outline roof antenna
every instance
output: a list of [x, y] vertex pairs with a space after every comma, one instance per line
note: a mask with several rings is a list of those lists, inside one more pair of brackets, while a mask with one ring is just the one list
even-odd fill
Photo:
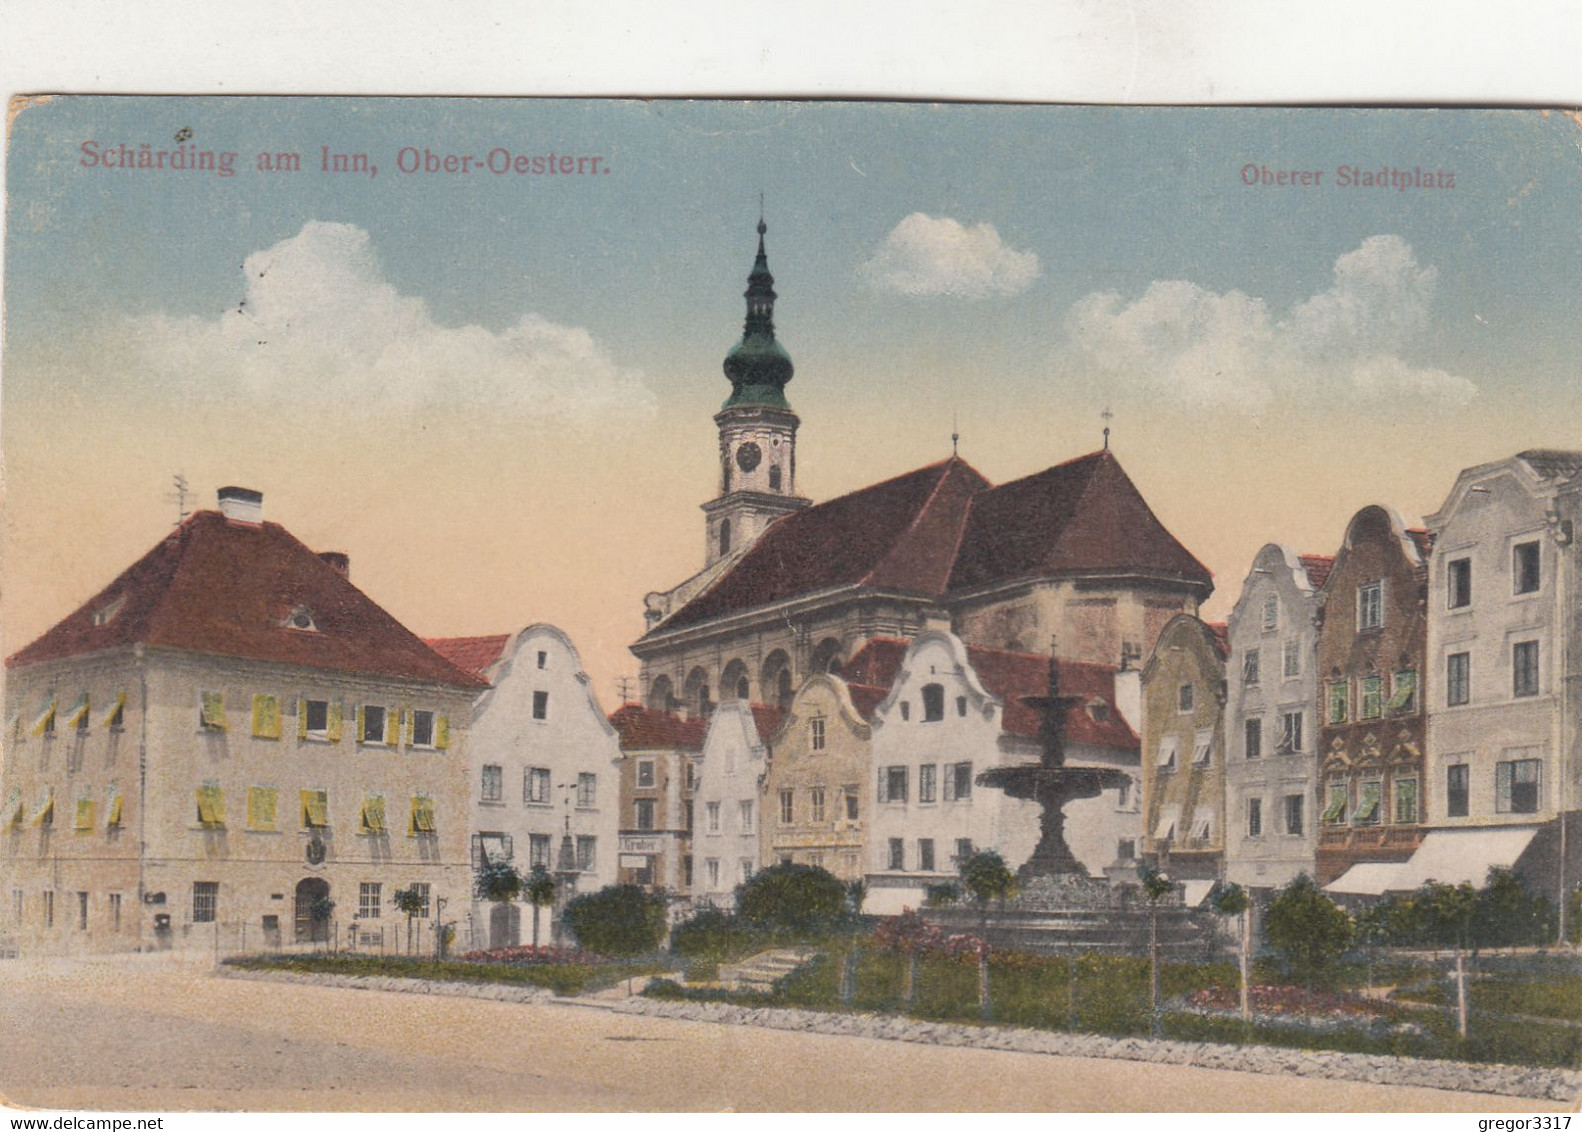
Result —
[[1103, 450], [1109, 451], [1109, 440], [1111, 430], [1108, 423], [1114, 416], [1107, 404], [1100, 415], [1105, 422], [1103, 430]]
[[187, 504], [190, 491], [189, 486], [184, 473], [179, 472], [174, 475], [172, 482], [175, 490], [166, 494], [164, 498], [166, 502], [175, 502], [178, 507], [178, 519], [172, 526], [179, 527], [188, 519], [189, 513]]
[[953, 430], [951, 435], [952, 445], [952, 453], [954, 459], [958, 454], [958, 445], [960, 437], [959, 430], [959, 413], [953, 410]]

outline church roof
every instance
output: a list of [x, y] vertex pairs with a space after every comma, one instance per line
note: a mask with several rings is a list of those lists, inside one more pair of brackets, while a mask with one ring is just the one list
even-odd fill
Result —
[[1212, 591], [1212, 575], [1159, 521], [1111, 452], [1106, 448], [979, 494], [974, 500], [948, 587], [953, 591], [976, 589], [1018, 579], [1077, 574], [1110, 573], [1161, 575]]
[[634, 703], [627, 703], [611, 714], [609, 720], [618, 733], [620, 750], [645, 750], [678, 749], [692, 752], [701, 751], [707, 725], [705, 720], [698, 718], [685, 718], [677, 713], [650, 708]]
[[767, 742], [769, 738], [779, 727], [785, 715], [785, 710], [775, 705], [754, 703], [749, 705], [760, 742]]
[[952, 458], [792, 514], [773, 523], [733, 567], [661, 625], [659, 632], [830, 589], [860, 585], [936, 598], [943, 597], [970, 500], [989, 486], [987, 480], [962, 460]]
[[510, 634], [439, 638], [425, 638], [424, 643], [436, 652], [464, 670], [485, 678], [488, 671], [501, 656], [510, 639]]
[[[88, 602], [5, 662], [13, 668], [138, 644], [362, 675], [401, 678], [469, 688], [485, 686], [487, 682], [432, 650], [336, 570], [277, 523], [238, 523], [213, 510], [195, 513]], [[310, 627], [295, 627], [290, 622], [301, 613]]]

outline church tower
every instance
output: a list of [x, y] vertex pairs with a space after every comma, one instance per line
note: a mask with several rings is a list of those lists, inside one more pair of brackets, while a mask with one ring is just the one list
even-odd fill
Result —
[[701, 507], [706, 517], [706, 566], [754, 542], [773, 520], [807, 506], [810, 501], [796, 493], [795, 443], [799, 420], [785, 399], [784, 388], [793, 376], [792, 360], [775, 338], [773, 311], [776, 296], [764, 245], [765, 224], [761, 216], [757, 229], [760, 241], [745, 293], [746, 315], [742, 339], [728, 353], [722, 365], [733, 391], [714, 418], [718, 429], [721, 473], [719, 495]]

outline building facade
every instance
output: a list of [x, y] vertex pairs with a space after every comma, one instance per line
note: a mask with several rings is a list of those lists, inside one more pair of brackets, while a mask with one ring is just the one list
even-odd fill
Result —
[[1315, 770], [1311, 723], [1316, 717], [1318, 695], [1316, 618], [1319, 592], [1334, 561], [1325, 555], [1299, 555], [1285, 546], [1270, 543], [1259, 551], [1227, 623], [1229, 645], [1225, 775], [1226, 805], [1226, 879], [1250, 889], [1280, 888], [1302, 873], [1314, 874], [1317, 837]]
[[[431, 639], [425, 643], [457, 665], [490, 682], [474, 703], [469, 738], [472, 797], [469, 827], [474, 874], [489, 860], [510, 863], [525, 875], [540, 867], [557, 879], [557, 910], [576, 893], [596, 890], [615, 882], [620, 815], [619, 778], [622, 761], [616, 732], [599, 705], [574, 644], [563, 631], [548, 624], [535, 624], [509, 635]], [[522, 920], [531, 913], [519, 904], [495, 904], [473, 896], [470, 911], [471, 938], [475, 947], [509, 947], [525, 941]]]
[[697, 765], [705, 734], [705, 721], [627, 703], [609, 717], [619, 737], [621, 757], [619, 794], [620, 816], [616, 882], [662, 891], [679, 900], [690, 898], [694, 882], [693, 839]]
[[1227, 645], [1223, 626], [1212, 626], [1185, 614], [1168, 623], [1141, 674], [1144, 853], [1177, 880], [1206, 882], [1223, 876], [1225, 841], [1225, 721], [1228, 692], [1226, 676]]
[[1372, 867], [1345, 877], [1352, 868], [1402, 862], [1410, 858], [1422, 839], [1425, 725], [1423, 704], [1431, 688], [1424, 669], [1427, 640], [1427, 560], [1432, 537], [1424, 530], [1408, 530], [1394, 511], [1371, 505], [1354, 515], [1321, 593], [1317, 659], [1319, 690], [1318, 767], [1320, 796], [1319, 841], [1316, 852], [1317, 879], [1337, 893], [1373, 894]]
[[336, 935], [342, 946], [406, 947], [406, 926], [391, 899], [398, 889], [416, 890], [423, 901], [414, 946], [433, 947], [433, 924], [467, 904], [467, 732], [471, 701], [484, 683], [436, 654], [350, 584], [345, 555], [317, 555], [262, 515], [262, 495], [243, 489], [221, 489], [220, 510], [196, 513], [86, 604], [7, 661], [11, 727], [2, 783], [8, 932], [24, 948], [91, 951], [288, 945]]
[[723, 703], [711, 715], [698, 764], [694, 802], [695, 827], [692, 841], [695, 859], [693, 901], [727, 909], [733, 907], [735, 888], [747, 880], [761, 867], [761, 802], [766, 772], [769, 737], [776, 731], [783, 713], [777, 708], [737, 701]]

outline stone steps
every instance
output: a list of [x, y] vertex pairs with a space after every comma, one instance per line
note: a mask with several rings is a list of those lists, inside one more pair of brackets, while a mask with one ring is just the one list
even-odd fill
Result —
[[778, 980], [795, 971], [812, 959], [817, 953], [815, 949], [799, 948], [787, 948], [763, 952], [736, 964], [720, 965], [717, 982], [726, 989], [769, 992]]

